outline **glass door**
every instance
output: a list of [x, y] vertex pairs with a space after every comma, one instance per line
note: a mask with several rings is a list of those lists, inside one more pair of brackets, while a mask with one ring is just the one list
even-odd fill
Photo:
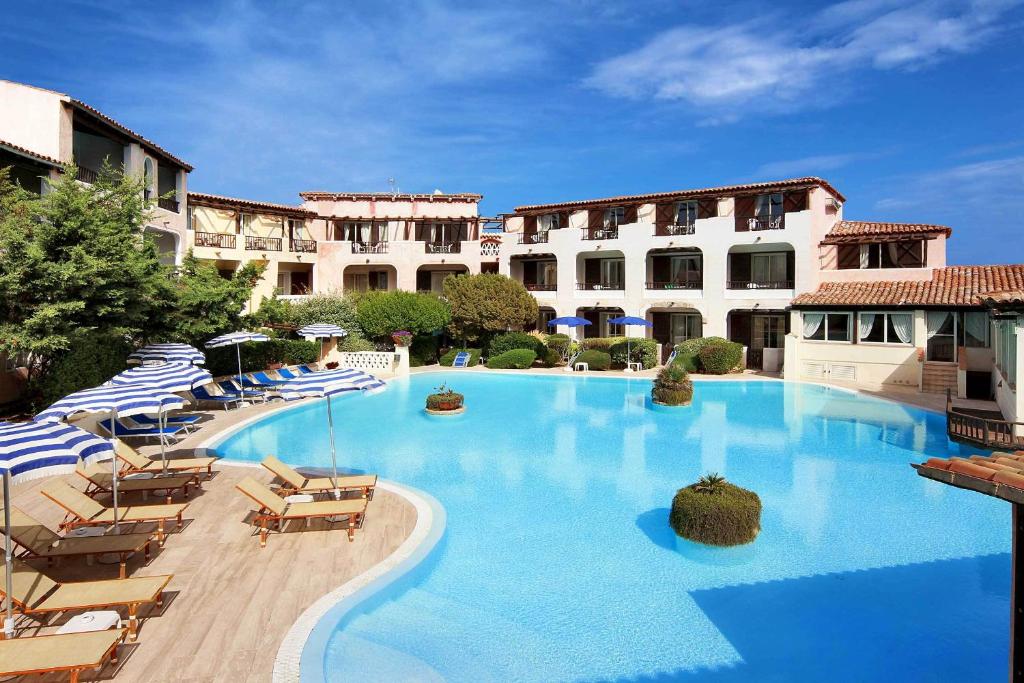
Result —
[[958, 316], [948, 311], [928, 311], [927, 316], [927, 325], [928, 335], [926, 357], [927, 361], [944, 362], [956, 362], [956, 356], [957, 320]]
[[702, 336], [701, 322], [701, 316], [696, 314], [670, 314], [670, 334], [669, 338], [671, 347], [678, 344], [693, 338], [697, 338]]

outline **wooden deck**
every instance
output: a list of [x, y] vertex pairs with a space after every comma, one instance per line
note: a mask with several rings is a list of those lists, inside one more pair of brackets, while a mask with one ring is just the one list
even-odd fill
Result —
[[[415, 525], [416, 510], [404, 499], [380, 490], [369, 504], [365, 525], [351, 544], [341, 529], [330, 530], [315, 521], [307, 531], [294, 527], [270, 537], [267, 548], [261, 550], [252, 527], [245, 522], [250, 507], [247, 499], [234, 488], [234, 482], [247, 475], [269, 482], [269, 473], [249, 467], [221, 466], [199, 495], [192, 495], [185, 530], [171, 534], [148, 566], [140, 566], [141, 557], [129, 561], [129, 575], [174, 574], [164, 612], [148, 619], [144, 610], [137, 644], [122, 648], [123, 657], [116, 671], [109, 665], [95, 675], [84, 675], [81, 680], [214, 682], [269, 681], [275, 656], [284, 635], [302, 611], [317, 599], [387, 557], [404, 541]], [[13, 493], [14, 503], [41, 521], [55, 526], [63, 515], [37, 491], [47, 479], [16, 486]], [[33, 563], [57, 580], [116, 578], [117, 566], [70, 561], [48, 569], [44, 563]], [[20, 677], [18, 681], [67, 681], [66, 675]], [[25, 635], [55, 631], [53, 627], [26, 630]], [[67, 479], [80, 488], [75, 474]], [[33, 623], [22, 618], [20, 625]]]
[[1000, 412], [991, 410], [981, 410], [958, 406], [954, 406], [950, 392], [946, 391], [947, 436], [953, 441], [995, 450], [1003, 449], [1014, 450], [1024, 449], [1024, 423], [1006, 421]]

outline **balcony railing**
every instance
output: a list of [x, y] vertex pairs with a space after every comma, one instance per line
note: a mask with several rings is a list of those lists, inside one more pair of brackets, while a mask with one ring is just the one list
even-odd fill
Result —
[[620, 290], [624, 290], [624, 283], [620, 282], [596, 282], [598, 283], [583, 282], [576, 285], [577, 290], [609, 290], [613, 291]]
[[761, 289], [794, 289], [794, 280], [764, 281], [736, 280], [731, 280], [727, 282], [727, 289], [740, 290], [746, 289], [750, 290]]
[[519, 235], [518, 244], [539, 244], [548, 242], [548, 232], [538, 232], [536, 233], [524, 233]]
[[601, 240], [614, 239], [618, 238], [618, 226], [610, 226], [612, 227], [592, 228], [582, 228], [582, 240]]
[[424, 242], [425, 253], [432, 254], [452, 254], [461, 253], [461, 241], [455, 241], [457, 242], [444, 243]]
[[282, 251], [282, 238], [259, 237], [255, 236], [246, 236], [246, 250], [261, 251]]
[[384, 241], [379, 241], [375, 242], [351, 242], [351, 250], [353, 254], [384, 254], [388, 253], [388, 242]]
[[480, 246], [480, 254], [484, 257], [495, 257], [499, 256], [500, 246], [497, 242], [483, 242]]
[[556, 284], [528, 283], [524, 283], [524, 287], [529, 291], [554, 291], [558, 288]]
[[747, 230], [751, 231], [780, 230], [785, 228], [785, 214], [778, 214], [780, 215], [749, 217], [744, 219], [738, 219], [745, 221]]
[[695, 234], [695, 224], [691, 223], [687, 224], [679, 224], [657, 225], [654, 234], [656, 236], [682, 236]]
[[316, 240], [311, 240], [291, 239], [291, 251], [299, 253], [317, 253], [317, 244]]
[[76, 179], [79, 181], [90, 184], [95, 184], [98, 180], [98, 172], [92, 169], [81, 166], [77, 167]]
[[177, 200], [168, 198], [158, 198], [157, 203], [158, 207], [171, 212], [178, 213], [179, 211], [179, 203]]
[[228, 249], [234, 249], [236, 246], [236, 235], [232, 234], [228, 234], [204, 232], [195, 232], [194, 235], [195, 246], [202, 247], [210, 247]]
[[660, 282], [650, 281], [645, 283], [645, 288], [649, 290], [697, 290], [702, 289], [702, 278], [698, 279], [692, 279], [684, 281], [664, 282]]

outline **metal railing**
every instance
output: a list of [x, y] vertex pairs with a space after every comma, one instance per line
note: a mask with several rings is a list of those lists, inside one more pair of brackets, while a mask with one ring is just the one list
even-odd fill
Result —
[[701, 278], [683, 281], [664, 282], [650, 281], [645, 283], [645, 288], [649, 290], [697, 290], [702, 289], [702, 276]]
[[204, 247], [211, 247], [229, 249], [234, 249], [236, 246], [236, 235], [232, 234], [228, 234], [204, 232], [195, 232], [194, 235], [195, 246]]
[[388, 253], [388, 242], [384, 241], [379, 241], [375, 242], [351, 242], [351, 252], [354, 254], [384, 254]]
[[76, 180], [90, 184], [95, 184], [98, 180], [98, 171], [82, 166], [78, 166], [76, 173]]
[[529, 291], [554, 291], [558, 288], [556, 284], [526, 283], [524, 282], [524, 287]]
[[584, 240], [601, 240], [614, 239], [618, 238], [618, 228], [616, 225], [611, 227], [593, 228], [581, 228], [581, 238]]
[[738, 219], [746, 222], [747, 231], [780, 230], [785, 228], [785, 214], [778, 215], [749, 217], [744, 219]]
[[246, 250], [263, 251], [282, 251], [282, 238], [278, 238], [251, 236], [246, 236]]
[[455, 241], [457, 242], [444, 243], [424, 242], [424, 247], [425, 253], [432, 254], [450, 254], [461, 253], [461, 241]]
[[179, 212], [179, 203], [177, 200], [169, 198], [158, 198], [157, 204], [159, 208], [172, 212], [177, 213]]
[[695, 234], [695, 224], [691, 223], [687, 224], [678, 224], [656, 225], [654, 235], [657, 236], [682, 236]]
[[548, 232], [537, 232], [535, 233], [523, 233], [519, 235], [518, 244], [539, 244], [548, 242]]
[[589, 282], [576, 283], [576, 290], [609, 290], [613, 291], [620, 290], [624, 290], [624, 283], [620, 282], [599, 282], [595, 283]]
[[301, 253], [316, 253], [317, 249], [317, 240], [310, 240], [292, 239], [290, 243], [291, 245], [291, 251]]
[[734, 280], [727, 281], [727, 288], [734, 290], [748, 289], [752, 290], [761, 289], [794, 289], [794, 280], [768, 281]]

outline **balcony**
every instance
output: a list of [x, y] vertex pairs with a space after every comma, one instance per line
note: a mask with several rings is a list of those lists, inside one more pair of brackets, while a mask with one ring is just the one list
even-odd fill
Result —
[[209, 247], [227, 249], [235, 249], [236, 245], [236, 235], [232, 234], [228, 234], [204, 232], [194, 232], [194, 238], [195, 246], [200, 247]]
[[531, 292], [538, 291], [556, 291], [558, 285], [554, 284], [530, 283], [523, 283], [526, 290]]
[[618, 239], [618, 226], [609, 226], [611, 227], [593, 228], [583, 228], [582, 231], [581, 239], [586, 240], [601, 240]]
[[246, 236], [246, 250], [259, 251], [282, 251], [282, 238], [259, 237], [255, 236]]
[[679, 224], [657, 225], [655, 229], [654, 236], [683, 236], [695, 234], [695, 223], [689, 223], [687, 224]]
[[741, 231], [751, 231], [780, 230], [785, 229], [785, 214], [778, 214], [741, 218], [737, 216], [737, 229]]
[[168, 198], [158, 198], [157, 203], [158, 207], [165, 210], [175, 213], [179, 213], [179, 203], [177, 200]]
[[424, 242], [424, 249], [426, 254], [456, 254], [461, 253], [461, 247], [462, 243], [459, 241], [456, 242], [444, 243]]
[[519, 245], [528, 244], [539, 244], [548, 242], [548, 232], [538, 232], [536, 233], [523, 233], [519, 235], [518, 242]]
[[645, 288], [649, 290], [698, 290], [702, 289], [702, 277], [698, 277], [689, 280], [672, 282], [660, 282], [650, 281], [645, 283]]
[[576, 288], [578, 290], [599, 291], [603, 290], [614, 291], [624, 291], [624, 282], [583, 282], [581, 283], [577, 283]]
[[793, 289], [795, 285], [794, 280], [761, 281], [741, 280], [729, 280], [726, 287], [731, 290], [746, 290], [769, 289]]
[[76, 180], [89, 184], [95, 184], [98, 180], [98, 171], [78, 165], [76, 175]]
[[384, 241], [378, 241], [374, 242], [351, 242], [351, 252], [354, 254], [384, 254], [388, 253], [388, 242]]
[[317, 253], [317, 244], [316, 240], [309, 240], [291, 239], [291, 251], [298, 253]]

